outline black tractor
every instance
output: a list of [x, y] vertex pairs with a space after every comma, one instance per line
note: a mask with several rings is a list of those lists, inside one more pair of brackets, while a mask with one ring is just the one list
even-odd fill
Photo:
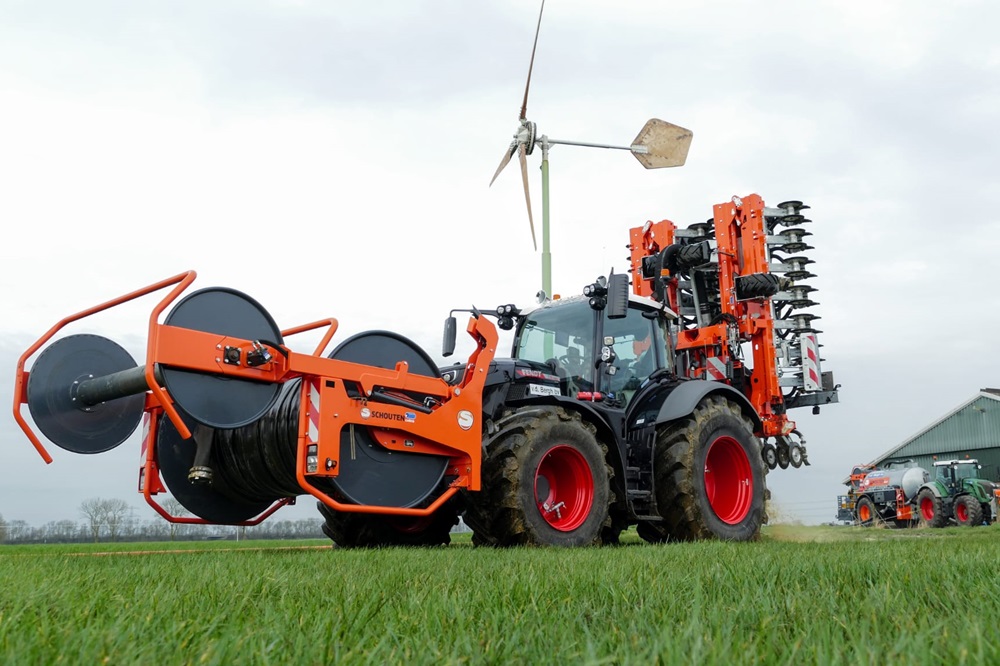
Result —
[[[658, 301], [630, 294], [627, 275], [619, 274], [586, 286], [582, 296], [544, 302], [531, 310], [502, 305], [496, 312], [500, 328], [514, 331], [512, 357], [492, 362], [483, 398], [483, 490], [465, 494], [464, 518], [477, 544], [501, 546], [523, 544], [574, 546], [617, 543], [621, 532], [634, 523], [643, 539], [653, 542], [710, 538], [749, 540], [757, 537], [765, 515], [765, 473], [757, 431], [761, 420], [745, 396], [727, 384], [713, 381], [682, 379], [675, 375], [672, 330], [675, 314]], [[445, 355], [453, 351], [454, 323], [446, 327]], [[462, 367], [444, 368], [445, 380], [458, 381]]]

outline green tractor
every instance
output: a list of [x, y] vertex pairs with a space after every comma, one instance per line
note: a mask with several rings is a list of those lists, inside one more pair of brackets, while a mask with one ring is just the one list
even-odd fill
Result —
[[981, 466], [976, 459], [934, 461], [935, 479], [922, 485], [915, 499], [921, 524], [934, 528], [947, 526], [953, 521], [960, 526], [975, 526], [996, 522], [998, 515], [998, 499], [1000, 495], [1000, 485], [980, 477]]

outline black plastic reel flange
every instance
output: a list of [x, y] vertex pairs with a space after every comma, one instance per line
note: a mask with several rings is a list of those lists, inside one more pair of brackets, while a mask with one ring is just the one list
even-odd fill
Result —
[[[340, 448], [340, 474], [332, 480], [333, 487], [355, 504], [400, 507], [413, 507], [425, 500], [439, 487], [447, 468], [447, 457], [388, 450], [379, 444], [364, 425], [353, 424], [342, 429]], [[348, 338], [334, 349], [330, 357], [338, 360], [363, 364], [386, 369], [393, 369], [399, 361], [407, 361], [409, 373], [432, 377], [440, 376], [432, 360], [423, 349], [403, 336], [389, 331], [367, 331]], [[378, 402], [370, 401], [367, 408], [374, 411], [378, 409]], [[415, 410], [414, 419], [425, 416]]]
[[[195, 421], [214, 428], [236, 428], [256, 421], [273, 405], [280, 391], [280, 384], [263, 382], [168, 367], [164, 366], [161, 370], [165, 386], [173, 400]], [[243, 293], [229, 288], [211, 287], [191, 293], [179, 301], [164, 320], [163, 324], [274, 345], [283, 344], [280, 330], [269, 313], [257, 301]]]
[[[196, 484], [189, 481], [188, 474], [195, 460], [196, 446], [194, 439], [183, 440], [170, 419], [163, 416], [159, 423], [156, 445], [156, 461], [163, 481], [170, 493], [189, 512], [209, 522], [219, 524], [236, 524], [244, 522], [258, 515], [272, 505], [273, 501], [244, 501], [227, 492], [218, 476], [211, 484]], [[192, 419], [182, 417], [186, 425], [193, 431], [197, 426]], [[212, 432], [205, 432], [204, 436], [211, 437]]]
[[48, 346], [39, 356], [30, 369], [27, 386], [28, 407], [32, 418], [45, 437], [61, 448], [77, 453], [94, 454], [109, 451], [124, 442], [135, 430], [142, 417], [145, 399], [143, 394], [130, 395], [88, 406], [79, 400], [76, 393], [81, 382], [137, 367], [136, 362], [126, 350], [111, 340], [94, 334], [77, 334], [60, 339]]

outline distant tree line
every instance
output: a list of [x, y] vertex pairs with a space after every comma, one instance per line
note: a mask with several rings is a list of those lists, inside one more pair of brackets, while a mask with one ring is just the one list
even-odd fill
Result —
[[[139, 519], [129, 504], [121, 499], [90, 498], [81, 503], [79, 511], [82, 519], [77, 521], [67, 519], [52, 521], [40, 526], [33, 526], [22, 520], [6, 521], [0, 513], [0, 544], [68, 543], [132, 541], [183, 541], [213, 539], [291, 539], [324, 538], [321, 529], [322, 522], [318, 517], [298, 520], [276, 520], [272, 518], [257, 526], [247, 527], [171, 523], [159, 517], [149, 520]], [[170, 498], [163, 503], [166, 510], [174, 516], [183, 516], [186, 512], [176, 499]]]

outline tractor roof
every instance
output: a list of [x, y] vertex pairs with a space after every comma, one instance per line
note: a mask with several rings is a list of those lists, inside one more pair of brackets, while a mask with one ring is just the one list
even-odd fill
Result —
[[[572, 296], [547, 300], [543, 303], [526, 307], [522, 310], [522, 314], [529, 314], [536, 311], [568, 304], [576, 302], [589, 300], [588, 297], [581, 295]], [[669, 319], [676, 319], [677, 315], [670, 308], [656, 300], [646, 297], [629, 293], [629, 303], [648, 307], [649, 309], [662, 311]]]

